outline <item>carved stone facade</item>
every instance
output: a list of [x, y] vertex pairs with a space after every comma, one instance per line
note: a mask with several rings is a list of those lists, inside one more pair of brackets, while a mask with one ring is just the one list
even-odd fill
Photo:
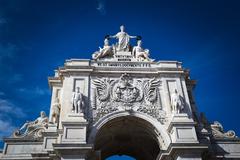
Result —
[[[129, 36], [121, 27], [121, 33], [111, 36], [107, 36], [105, 40], [105, 48], [101, 50], [93, 55], [93, 60], [74, 59], [66, 60], [65, 64], [56, 71], [54, 77], [49, 77], [49, 85], [51, 86], [52, 94], [49, 117], [50, 122], [47, 121], [45, 116], [40, 117], [35, 121], [25, 125], [25, 131], [17, 130], [12, 137], [4, 138], [5, 146], [0, 159], [30, 159], [97, 160], [103, 160], [112, 155], [117, 154], [124, 154], [132, 156], [139, 160], [165, 160], [238, 159], [240, 158], [240, 141], [233, 131], [224, 132], [222, 125], [219, 122], [209, 123], [206, 117], [202, 114], [197, 113], [193, 95], [192, 94], [195, 81], [189, 78], [189, 72], [183, 68], [181, 62], [173, 61], [161, 61], [155, 62], [143, 56], [136, 56], [129, 42], [131, 38], [135, 38], [139, 41], [139, 37], [133, 36]], [[111, 48], [109, 42], [110, 38], [118, 38], [118, 43]], [[147, 50], [137, 48], [138, 52]], [[138, 47], [142, 46], [138, 41]], [[111, 55], [107, 49], [111, 49]]]
[[95, 90], [96, 96], [94, 104], [97, 106], [94, 112], [94, 121], [98, 120], [107, 114], [116, 111], [130, 111], [141, 112], [149, 115], [158, 120], [159, 122], [164, 123], [166, 119], [166, 112], [162, 108], [159, 89], [160, 89], [160, 85], [161, 81], [155, 78], [151, 79], [143, 78], [134, 78], [129, 75], [131, 74], [124, 73], [118, 79], [102, 78], [95, 78], [91, 81], [95, 86]]

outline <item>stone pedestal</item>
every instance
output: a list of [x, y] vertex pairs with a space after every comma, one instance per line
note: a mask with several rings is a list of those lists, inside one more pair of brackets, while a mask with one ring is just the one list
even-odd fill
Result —
[[118, 61], [131, 61], [133, 57], [132, 53], [130, 52], [117, 52], [115, 55], [115, 59], [116, 57]]
[[54, 150], [56, 150], [61, 158], [63, 160], [86, 160], [93, 147], [91, 144], [87, 144], [86, 140], [87, 128], [88, 123], [87, 122], [82, 113], [73, 113], [68, 115], [67, 119], [64, 121], [62, 121], [63, 131], [63, 135], [60, 143], [53, 144]]
[[131, 52], [123, 51], [118, 51], [115, 56], [132, 56], [132, 53]]
[[12, 159], [10, 160], [16, 159], [20, 159], [24, 160], [28, 159], [32, 159], [32, 154], [37, 154], [40, 156], [47, 153], [48, 152], [44, 152], [42, 148], [43, 144], [43, 142], [41, 139], [37, 140], [31, 139], [13, 138], [4, 138], [5, 145], [2, 157], [0, 157], [1, 160], [7, 160]]
[[182, 154], [184, 155], [177, 155], [175, 159], [176, 160], [202, 160], [200, 153], [199, 155], [193, 154], [184, 154], [186, 155]]
[[170, 133], [172, 139], [172, 143], [199, 143], [197, 137], [195, 127], [195, 122], [191, 119], [189, 118], [187, 114], [183, 113], [179, 114], [175, 114], [173, 117], [168, 129]]
[[57, 143], [58, 139], [58, 137], [57, 124], [50, 124], [49, 123], [48, 128], [47, 130], [43, 132], [44, 141], [43, 146], [44, 151], [53, 151], [53, 147], [52, 145], [53, 143]]
[[69, 143], [62, 143], [60, 144], [53, 144], [54, 148], [57, 152], [59, 156], [60, 158], [61, 156], [61, 160], [87, 160], [90, 154], [93, 149], [93, 145], [89, 144], [85, 144]]
[[88, 123], [87, 122], [84, 118], [82, 113], [77, 113], [79, 114], [69, 114], [67, 120], [62, 122], [63, 128], [63, 136], [61, 140], [62, 143], [86, 143], [86, 137], [87, 127]]

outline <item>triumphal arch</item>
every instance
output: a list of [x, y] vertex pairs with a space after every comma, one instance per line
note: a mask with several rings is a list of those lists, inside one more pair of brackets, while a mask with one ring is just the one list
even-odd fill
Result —
[[240, 141], [233, 131], [224, 131], [223, 126], [217, 121], [210, 123], [202, 113], [198, 113], [195, 103], [193, 92], [196, 82], [190, 79], [189, 70], [183, 68], [181, 62], [175, 61], [156, 61], [150, 57], [150, 51], [142, 46], [142, 38], [139, 36], [132, 36], [125, 32], [124, 26], [120, 26], [120, 30], [117, 34], [105, 36], [103, 47], [99, 47], [99, 50], [93, 53], [91, 60], [87, 59], [72, 59], [66, 60], [63, 67], [59, 67], [55, 72], [55, 76], [49, 77], [48, 81], [52, 92], [49, 117], [42, 111], [37, 119], [26, 123], [14, 132], [12, 136], [4, 139], [5, 144], [1, 159], [19, 159], [88, 160], [103, 160], [112, 155], [128, 155], [140, 160], [165, 160], [240, 159]]

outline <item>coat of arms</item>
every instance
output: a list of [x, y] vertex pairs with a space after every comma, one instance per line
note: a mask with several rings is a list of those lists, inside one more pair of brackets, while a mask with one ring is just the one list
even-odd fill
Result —
[[160, 84], [160, 80], [154, 79], [156, 78], [150, 79], [133, 79], [129, 74], [125, 73], [118, 79], [100, 78], [96, 78], [92, 81], [96, 89], [95, 91], [97, 100], [96, 106], [97, 110], [98, 118], [102, 117], [104, 115], [114, 111], [121, 110], [132, 110], [142, 112], [150, 115], [158, 119], [158, 118], [163, 119], [162, 112], [159, 89]]
[[120, 79], [118, 83], [113, 87], [113, 92], [114, 100], [117, 102], [122, 102], [126, 104], [130, 104], [134, 102], [139, 101], [142, 97], [142, 93], [139, 93], [142, 91], [135, 86], [133, 84], [132, 78], [127, 74], [123, 74]]

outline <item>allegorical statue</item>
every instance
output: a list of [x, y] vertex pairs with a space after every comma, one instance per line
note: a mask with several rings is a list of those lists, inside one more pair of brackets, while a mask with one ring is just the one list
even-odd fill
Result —
[[134, 46], [133, 49], [132, 53], [134, 57], [140, 59], [142, 61], [146, 61], [144, 60], [151, 61], [150, 57], [149, 59], [149, 50], [147, 49], [143, 49], [142, 46], [142, 41], [140, 40], [137, 41], [137, 46]]
[[212, 133], [215, 138], [236, 138], [236, 136], [235, 132], [231, 130], [226, 132], [225, 133], [222, 125], [222, 124], [217, 121], [214, 121], [214, 123], [210, 125], [212, 130]]
[[55, 101], [52, 105], [52, 110], [50, 122], [53, 123], [58, 123], [59, 119], [60, 111], [61, 105], [60, 107], [59, 99], [57, 98], [55, 98]]
[[171, 104], [173, 112], [177, 114], [181, 113], [184, 108], [184, 104], [183, 99], [179, 94], [177, 90], [175, 89], [174, 93], [172, 93], [171, 98]]
[[129, 44], [130, 38], [137, 38], [137, 36], [131, 36], [127, 34], [124, 30], [125, 29], [123, 25], [121, 25], [120, 28], [120, 33], [119, 31], [116, 35], [110, 36], [108, 37], [110, 38], [114, 38], [118, 39], [118, 42], [115, 47], [116, 47], [116, 51], [129, 51]]
[[94, 52], [92, 56], [93, 59], [95, 60], [101, 58], [103, 58], [109, 56], [109, 57], [113, 56], [113, 50], [111, 46], [110, 47], [108, 38], [105, 38], [104, 43], [104, 44], [103, 48], [99, 47], [99, 51]]
[[28, 133], [33, 131], [37, 129], [42, 127], [46, 127], [48, 124], [48, 118], [43, 110], [42, 112], [41, 110], [40, 114], [40, 118], [39, 116], [36, 120], [28, 122], [28, 120], [18, 131], [18, 135], [24, 135], [28, 134]]
[[84, 105], [82, 93], [80, 91], [80, 87], [77, 87], [76, 90], [77, 91], [73, 93], [72, 100], [73, 107], [72, 108], [72, 112], [75, 113], [83, 113]]

